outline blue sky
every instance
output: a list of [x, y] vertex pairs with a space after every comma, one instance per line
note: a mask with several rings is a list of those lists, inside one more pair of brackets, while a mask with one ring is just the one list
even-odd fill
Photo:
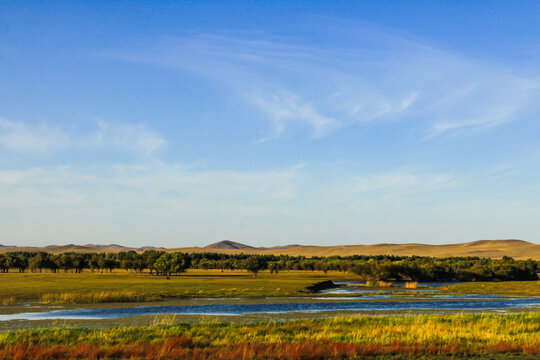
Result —
[[262, 246], [296, 243], [321, 245], [422, 242], [427, 243], [452, 243], [483, 239], [518, 238], [538, 243], [540, 210], [540, 121], [540, 3], [533, 1], [510, 1], [216, 2], [72, 2], [29, 1], [0, 3], [0, 244], [35, 245], [75, 243], [114, 243], [174, 247], [200, 245], [226, 239]]

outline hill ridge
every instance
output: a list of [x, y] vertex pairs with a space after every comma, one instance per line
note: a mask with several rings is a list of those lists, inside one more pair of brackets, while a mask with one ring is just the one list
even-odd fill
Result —
[[530, 259], [540, 260], [540, 245], [519, 239], [502, 239], [498, 240], [478, 240], [469, 242], [453, 244], [421, 244], [417, 243], [397, 244], [345, 245], [320, 246], [308, 245], [291, 245], [268, 247], [256, 247], [228, 240], [220, 241], [203, 247], [159, 248], [151, 246], [137, 247], [125, 247], [117, 244], [103, 245], [58, 245], [47, 247], [30, 247], [0, 246], [0, 252], [15, 251], [43, 251], [54, 253], [70, 251], [87, 252], [115, 252], [131, 250], [141, 252], [147, 250], [162, 250], [172, 252], [213, 252], [231, 254], [243, 253], [248, 254], [265, 254], [299, 256], [338, 256], [361, 255], [381, 255], [447, 257], [455, 256], [462, 257], [472, 256], [498, 258], [508, 256], [518, 259]]
[[204, 249], [232, 249], [236, 250], [241, 249], [256, 249], [255, 247], [237, 242], [236, 242], [229, 240], [221, 240], [223, 241], [216, 242], [211, 244], [204, 247]]

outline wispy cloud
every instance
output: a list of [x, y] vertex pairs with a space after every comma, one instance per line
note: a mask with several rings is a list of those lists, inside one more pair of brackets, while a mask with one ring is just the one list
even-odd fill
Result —
[[114, 123], [102, 121], [97, 122], [96, 129], [85, 132], [77, 132], [74, 128], [68, 129], [49, 123], [42, 123], [37, 125], [12, 121], [0, 118], [0, 146], [9, 152], [40, 153], [60, 150], [85, 148], [90, 149], [103, 148], [111, 150], [120, 150], [136, 152], [146, 155], [151, 154], [165, 146], [166, 140], [152, 130], [141, 124]]
[[[427, 139], [446, 134], [461, 134], [477, 131], [520, 118], [525, 111], [537, 111], [540, 97], [540, 79], [511, 68], [501, 66], [484, 59], [472, 58], [403, 33], [368, 25], [343, 27], [341, 22], [316, 30], [336, 36], [336, 43], [322, 48], [304, 44], [292, 38], [285, 39], [270, 35], [229, 34], [225, 35], [191, 34], [183, 37], [154, 39], [129, 51], [115, 51], [105, 56], [124, 61], [151, 63], [176, 69], [186, 74], [200, 77], [235, 90], [231, 95], [237, 101], [257, 108], [271, 123], [276, 134], [296, 129], [299, 123], [309, 127], [316, 138], [348, 126], [377, 121], [405, 121], [416, 131], [419, 127]], [[348, 40], [345, 45], [340, 38]]]
[[146, 154], [150, 154], [160, 149], [166, 144], [166, 140], [153, 131], [140, 124], [135, 125], [133, 124], [112, 123], [103, 121], [98, 121], [98, 129], [95, 138], [96, 145], [109, 146], [117, 148], [129, 149], [133, 150], [140, 151]]
[[[187, 246], [207, 243], [215, 239], [232, 237], [239, 241], [275, 244], [320, 242], [327, 244], [331, 241], [359, 243], [385, 241], [413, 241], [419, 237], [424, 241], [441, 240], [459, 234], [463, 238], [452, 238], [456, 241], [481, 236], [484, 228], [495, 219], [507, 219], [497, 223], [497, 231], [506, 234], [510, 228], [502, 224], [519, 224], [539, 213], [532, 201], [517, 201], [510, 199], [483, 197], [464, 185], [459, 175], [404, 168], [363, 174], [344, 174], [338, 178], [326, 176], [330, 171], [305, 165], [251, 171], [212, 170], [177, 164], [152, 161], [129, 165], [121, 165], [38, 167], [19, 170], [0, 170], [0, 210], [4, 215], [0, 221], [3, 236], [17, 243], [39, 241], [43, 244], [54, 242], [112, 242], [119, 238], [133, 245]], [[474, 216], [478, 225], [459, 232], [453, 231], [447, 237], [439, 232], [450, 226], [459, 226], [464, 206], [472, 206], [474, 214], [466, 212], [466, 216]], [[464, 200], [456, 198], [446, 191], [450, 186], [470, 195]], [[22, 227], [22, 223], [32, 223], [32, 227]], [[508, 208], [512, 209], [512, 217], [508, 217]]]
[[70, 139], [66, 132], [60, 127], [44, 123], [37, 125], [32, 125], [21, 122], [15, 122], [0, 118], [0, 146], [10, 151], [25, 152], [29, 151], [33, 152], [37, 151], [42, 152], [64, 147], [69, 143]]
[[[312, 128], [314, 137], [322, 137], [339, 125], [339, 121], [320, 114], [311, 104], [303, 102], [295, 93], [288, 92], [279, 94], [250, 94], [249, 99], [258, 109], [266, 113], [273, 122], [275, 130], [275, 135], [269, 138], [280, 136], [290, 124], [295, 122], [306, 125]], [[268, 138], [260, 140], [267, 140]]]

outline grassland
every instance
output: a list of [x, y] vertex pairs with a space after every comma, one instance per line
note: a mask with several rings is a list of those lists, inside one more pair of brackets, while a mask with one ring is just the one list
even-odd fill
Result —
[[449, 286], [447, 290], [452, 293], [461, 294], [475, 293], [478, 294], [498, 294], [517, 295], [536, 296], [540, 296], [540, 281], [512, 281], [508, 282], [479, 282], [465, 283]]
[[25, 330], [0, 334], [0, 359], [165, 359], [348, 359], [370, 356], [378, 356], [402, 358], [434, 356], [458, 358], [475, 356], [485, 358], [537, 358], [540, 354], [540, 313], [507, 315], [423, 315], [419, 316], [347, 317], [321, 320], [283, 322], [265, 322], [242, 324], [212, 322], [158, 326], [102, 329], [60, 328]]
[[[122, 270], [117, 270], [112, 273], [85, 272], [81, 274], [65, 273], [13, 273], [1, 274], [0, 303], [7, 305], [19, 301], [40, 301], [47, 304], [62, 303], [92, 303], [115, 302], [152, 301], [169, 298], [221, 298], [232, 297], [236, 298], [267, 297], [310, 296], [306, 287], [317, 282], [328, 280], [337, 281], [360, 281], [356, 275], [344, 272], [296, 271], [285, 271], [278, 274], [271, 274], [267, 271], [260, 272], [258, 276], [254, 277], [245, 271], [191, 270], [184, 274], [167, 279], [146, 274], [131, 274]], [[450, 293], [465, 294], [471, 293], [484, 294], [540, 295], [540, 281], [518, 281], [514, 282], [477, 282], [454, 285], [442, 290]]]
[[148, 274], [134, 275], [122, 270], [118, 270], [110, 274], [86, 272], [81, 274], [63, 273], [14, 273], [0, 274], [0, 299], [37, 300], [47, 297], [52, 298], [56, 297], [60, 298], [63, 293], [73, 294], [77, 293], [81, 294], [81, 298], [87, 297], [91, 298], [95, 293], [118, 293], [129, 291], [157, 298], [174, 297], [184, 298], [217, 297], [253, 297], [304, 296], [308, 295], [305, 288], [314, 283], [326, 280], [343, 281], [358, 281], [358, 277], [352, 274], [340, 272], [335, 272], [289, 271], [272, 274], [266, 271], [260, 273], [256, 278], [244, 271], [190, 270], [186, 273], [168, 280], [163, 277], [149, 276]]

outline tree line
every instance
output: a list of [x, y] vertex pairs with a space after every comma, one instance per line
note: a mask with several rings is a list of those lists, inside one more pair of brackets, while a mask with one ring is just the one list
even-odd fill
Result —
[[520, 280], [538, 280], [538, 272], [540, 268], [540, 262], [532, 260], [515, 260], [509, 257], [498, 259], [471, 257], [458, 257], [438, 258], [414, 256], [365, 256], [361, 255], [347, 256], [313, 257], [278, 255], [223, 254], [215, 253], [170, 253], [162, 251], [150, 250], [143, 252], [127, 251], [115, 253], [84, 253], [66, 252], [58, 254], [50, 254], [46, 252], [11, 252], [0, 254], [0, 272], [8, 272], [12, 269], [22, 273], [27, 271], [38, 272], [45, 270], [55, 273], [60, 271], [78, 273], [88, 270], [95, 272], [111, 272], [115, 269], [122, 269], [134, 273], [142, 273], [148, 270], [150, 275], [170, 277], [184, 272], [188, 269], [246, 270], [256, 276], [259, 271], [266, 270], [276, 274], [282, 271], [296, 270], [313, 271], [339, 271], [356, 273], [364, 281], [378, 280], [393, 281], [497, 281]]

